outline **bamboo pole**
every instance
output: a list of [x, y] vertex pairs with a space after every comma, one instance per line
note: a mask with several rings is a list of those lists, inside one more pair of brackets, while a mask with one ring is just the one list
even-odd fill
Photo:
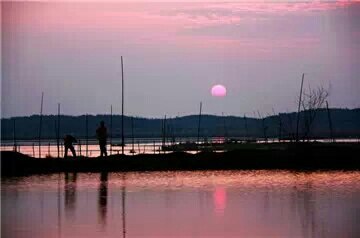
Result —
[[202, 108], [202, 102], [200, 102], [199, 116], [198, 121], [198, 125], [197, 140], [198, 144], [200, 141], [199, 142], [200, 138], [200, 134], [201, 122]]
[[[54, 123], [54, 132], [56, 140], [57, 140], [57, 121], [55, 118]], [[58, 154], [57, 158], [59, 158], [59, 151]]]
[[86, 121], [85, 119], [86, 123], [85, 127], [86, 129], [86, 134], [85, 132], [86, 136], [86, 157], [88, 157], [88, 115], [87, 113], [85, 117]]
[[163, 147], [164, 145], [164, 119], [161, 119], [161, 133], [160, 137], [161, 135], [161, 141]]
[[326, 105], [328, 118], [329, 126], [330, 134], [331, 142], [335, 142], [333, 134], [333, 127], [332, 122], [331, 115], [328, 103], [328, 101], [326, 101]]
[[58, 103], [58, 114], [57, 119], [58, 117], [57, 122], [57, 134], [56, 132], [57, 136], [57, 150], [58, 158], [60, 158], [60, 103]]
[[301, 86], [299, 98], [298, 107], [297, 119], [296, 134], [296, 142], [300, 141], [299, 140], [299, 130], [300, 114], [301, 104], [302, 98], [303, 86], [304, 78], [304, 74], [303, 72], [302, 77]]
[[176, 145], [176, 142], [178, 138], [179, 129], [178, 126], [178, 116], [176, 116], [173, 123], [173, 145]]
[[167, 127], [166, 122], [166, 115], [164, 116], [163, 131], [163, 146], [166, 146], [166, 132], [167, 134], [166, 129], [166, 125]]
[[17, 119], [13, 118], [13, 149], [16, 153], [17, 149], [17, 145], [16, 134], [16, 120]]
[[44, 92], [42, 92], [41, 101], [40, 115], [39, 128], [38, 144], [39, 148], [39, 158], [41, 158], [41, 140], [42, 124], [42, 120], [43, 106], [43, 102]]
[[132, 153], [134, 154], [135, 153], [134, 146], [134, 119], [135, 118], [131, 117], [131, 122], [132, 136]]
[[125, 141], [124, 134], [124, 81], [123, 64], [123, 58], [121, 55], [121, 67], [122, 83], [122, 122], [121, 126], [122, 134], [122, 144], [121, 142], [122, 148], [122, 155], [124, 155], [124, 142], [125, 144], [124, 139]]
[[161, 133], [160, 135], [161, 139], [159, 143], [160, 144], [161, 142], [161, 144], [158, 148], [158, 150], [159, 154], [160, 154], [162, 150], [162, 146], [164, 146], [164, 119], [162, 119], [160, 120], [161, 124]]
[[168, 133], [167, 134], [167, 141], [171, 140], [170, 141], [170, 145], [172, 145], [173, 131], [171, 118], [168, 119], [169, 121], [167, 128]]
[[283, 141], [282, 140], [282, 122], [280, 112], [279, 114], [279, 142]]
[[113, 123], [113, 108], [111, 104], [110, 113], [110, 155], [112, 155], [112, 144], [113, 130], [112, 131]]

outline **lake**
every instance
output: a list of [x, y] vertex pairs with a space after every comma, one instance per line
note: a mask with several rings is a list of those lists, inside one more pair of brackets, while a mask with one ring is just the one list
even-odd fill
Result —
[[[39, 142], [36, 140], [20, 140], [15, 143], [13, 140], [2, 140], [0, 144], [1, 151], [12, 151], [16, 148], [16, 151], [32, 157], [39, 157], [43, 158], [48, 157], [64, 157], [64, 148], [62, 139], [60, 142], [59, 151], [57, 145], [56, 140], [42, 140], [41, 145], [39, 150]], [[163, 143], [161, 138], [134, 138], [134, 142], [129, 138], [125, 140], [124, 154], [128, 155], [143, 154], [149, 154], [168, 153], [161, 150]], [[78, 156], [96, 157], [100, 156], [99, 146], [97, 140], [90, 139], [87, 144], [85, 140], [78, 140], [78, 143], [74, 145], [75, 151]], [[113, 140], [113, 145], [107, 144], [107, 150], [108, 154], [118, 154], [122, 153], [121, 142], [118, 138]], [[197, 138], [176, 138], [175, 143], [197, 142]], [[360, 143], [359, 139], [345, 139], [337, 138], [335, 142], [342, 143]], [[225, 137], [213, 137], [208, 139], [208, 142], [217, 143], [221, 143], [225, 142]], [[249, 143], [249, 145], [258, 145], [263, 144], [266, 142], [258, 138], [257, 143]], [[276, 138], [268, 139], [268, 142], [277, 144], [280, 141]], [[321, 142], [328, 143], [330, 139], [317, 139], [316, 142]], [[171, 145], [173, 141], [166, 141], [166, 145]], [[244, 140], [244, 138], [237, 137], [231, 139]], [[282, 143], [288, 143], [288, 140], [282, 140]], [[195, 153], [196, 151], [186, 151], [189, 153]], [[69, 156], [72, 156], [71, 152], [69, 150]], [[216, 151], [223, 151], [212, 148]]]
[[15, 178], [3, 178], [1, 183], [2, 199], [2, 237], [20, 238], [37, 237], [159, 237], [330, 237], [360, 237], [360, 172], [301, 172], [260, 170], [255, 171], [160, 172], [98, 173], [66, 173]]

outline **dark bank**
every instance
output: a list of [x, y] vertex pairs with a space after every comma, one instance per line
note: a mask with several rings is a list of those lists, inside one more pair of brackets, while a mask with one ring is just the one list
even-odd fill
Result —
[[34, 174], [64, 172], [101, 172], [105, 171], [109, 172], [114, 171], [161, 171], [184, 170], [243, 170], [252, 169], [252, 170], [263, 169], [312, 170], [360, 170], [360, 143], [338, 143], [334, 144], [320, 143], [299, 143], [294, 145], [289, 145], [285, 147], [279, 147], [279, 145], [270, 144], [266, 147], [235, 150], [221, 153], [209, 152], [201, 152], [196, 154], [192, 154], [183, 152], [176, 152], [165, 154], [140, 154], [132, 156], [122, 155], [113, 155], [105, 157], [90, 158], [86, 157], [65, 158], [44, 158], [42, 159], [30, 157], [16, 152], [4, 151], [1, 152], [2, 171], [2, 176], [18, 176]]

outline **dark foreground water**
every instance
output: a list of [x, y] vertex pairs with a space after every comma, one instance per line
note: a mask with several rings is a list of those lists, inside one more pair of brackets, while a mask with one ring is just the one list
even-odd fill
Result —
[[281, 171], [214, 171], [210, 172], [169, 172], [89, 174], [79, 173], [58, 174], [2, 180], [2, 237], [22, 238], [35, 237], [210, 237], [340, 237], [360, 237], [360, 172], [323, 172], [301, 173]]

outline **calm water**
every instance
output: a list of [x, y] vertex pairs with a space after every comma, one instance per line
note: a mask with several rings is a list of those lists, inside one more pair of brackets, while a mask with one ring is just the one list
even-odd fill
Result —
[[[16, 150], [21, 153], [31, 156], [44, 158], [49, 156], [57, 158], [58, 154], [58, 148], [55, 140], [44, 141], [43, 140], [39, 150], [38, 141], [34, 140], [29, 140], [27, 141], [18, 141]], [[128, 155], [141, 154], [145, 153], [148, 154], [152, 154], [165, 153], [161, 150], [162, 142], [162, 138], [135, 138], [133, 145], [131, 140], [127, 139], [124, 151], [124, 153]], [[79, 143], [73, 145], [78, 156], [84, 156], [95, 157], [100, 156], [99, 146], [96, 140], [90, 140], [87, 148], [84, 140]], [[14, 142], [11, 140], [2, 140], [0, 146], [2, 151], [14, 151]], [[119, 145], [113, 146], [107, 145], [108, 154], [118, 154], [122, 152], [119, 139], [113, 141]], [[360, 143], [359, 139], [336, 139], [337, 142], [346, 143]], [[197, 141], [197, 138], [177, 138], [176, 143], [183, 143], [187, 141], [193, 142]], [[225, 139], [224, 137], [213, 137], [208, 140], [215, 143], [223, 143]], [[64, 149], [62, 141], [61, 141], [59, 149], [59, 156], [64, 157]], [[279, 142], [276, 138], [268, 141], [271, 142]], [[329, 142], [329, 140], [316, 140], [319, 142]], [[258, 140], [258, 143], [265, 143], [265, 141]], [[167, 145], [171, 145], [171, 142], [167, 140]], [[188, 153], [195, 153], [195, 151], [188, 151]], [[71, 152], [69, 150], [69, 156], [72, 156]], [[286, 143], [290, 141], [282, 141]], [[243, 138], [235, 138], [238, 139], [245, 139]]]
[[59, 174], [21, 178], [2, 181], [2, 237], [88, 237], [235, 237], [360, 237], [360, 172], [326, 172], [300, 173], [280, 171], [216, 171], [214, 172], [162, 172], [140, 173], [98, 173]]

